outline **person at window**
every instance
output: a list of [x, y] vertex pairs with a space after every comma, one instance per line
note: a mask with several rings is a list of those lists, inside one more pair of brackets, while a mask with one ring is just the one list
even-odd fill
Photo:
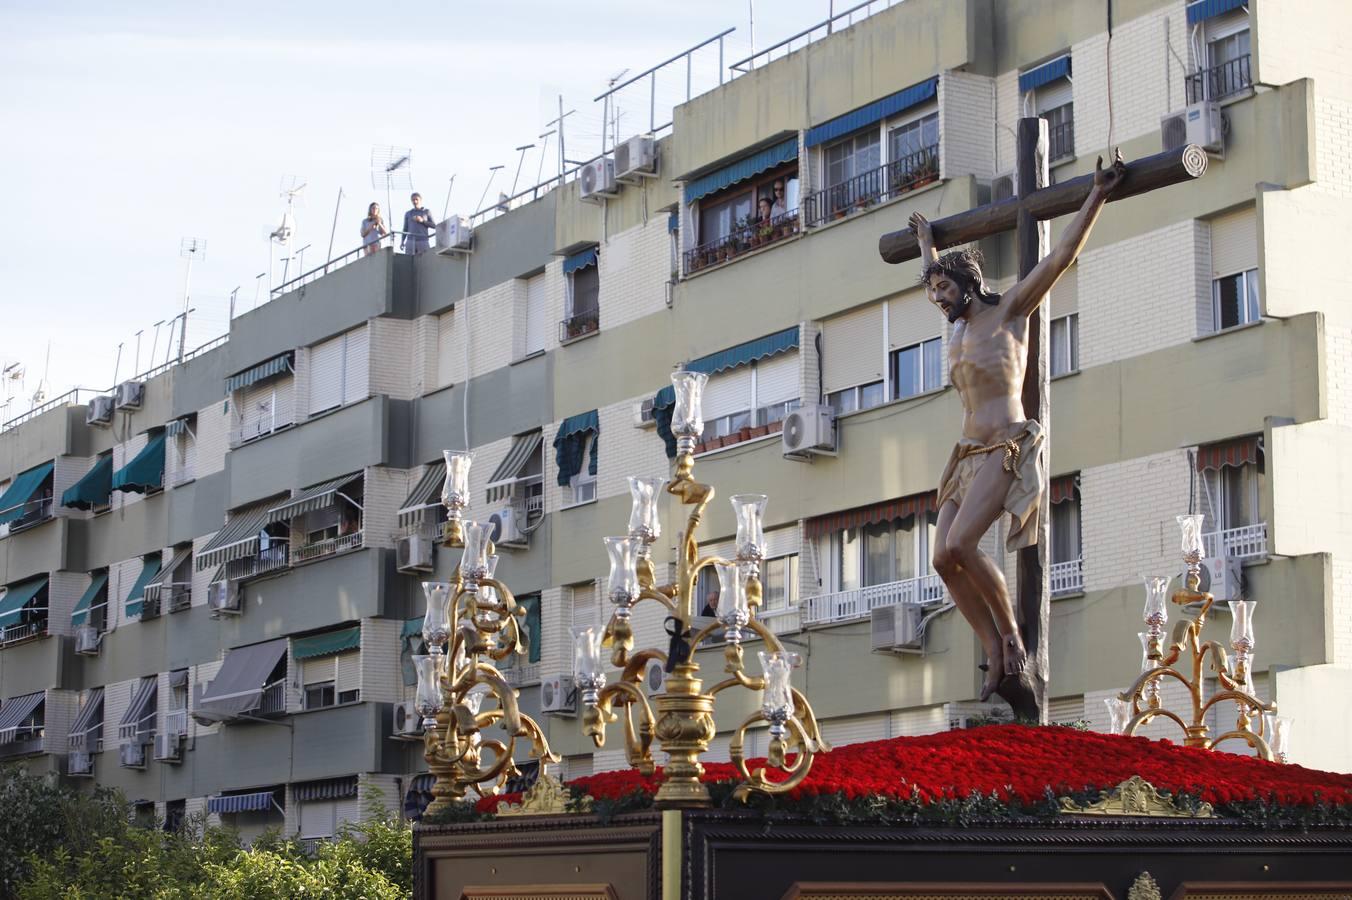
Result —
[[381, 239], [389, 234], [383, 221], [378, 203], [372, 202], [368, 207], [368, 215], [362, 222], [360, 232], [363, 241], [364, 255], [371, 255], [377, 252]]
[[718, 582], [714, 580], [705, 596], [704, 605], [700, 615], [704, 617], [716, 617], [720, 598], [720, 588]]
[[772, 211], [772, 200], [768, 197], [761, 197], [758, 202], [758, 206], [757, 225], [762, 229], [770, 227], [775, 215]]
[[777, 218], [787, 213], [787, 198], [785, 184], [785, 180], [781, 178], [774, 181], [773, 186], [773, 194], [770, 213], [771, 218]]
[[402, 249], [404, 253], [417, 254], [424, 252], [429, 246], [428, 237], [429, 231], [435, 229], [435, 224], [428, 210], [423, 208], [421, 195], [415, 192], [411, 196], [412, 208], [405, 213], [403, 225], [404, 236]]

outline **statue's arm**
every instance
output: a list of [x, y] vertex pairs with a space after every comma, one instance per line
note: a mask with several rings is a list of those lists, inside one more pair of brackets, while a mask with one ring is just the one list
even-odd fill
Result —
[[1006, 317], [1027, 317], [1033, 312], [1063, 274], [1075, 261], [1081, 251], [1104, 204], [1125, 175], [1126, 169], [1119, 150], [1111, 167], [1103, 170], [1101, 157], [1096, 166], [1094, 185], [1081, 208], [1063, 233], [1059, 243], [1033, 269], [1028, 276], [1018, 282], [1006, 295]]
[[938, 259], [938, 254], [934, 241], [931, 224], [923, 214], [916, 212], [910, 217], [909, 224], [916, 235], [920, 250], [920, 258], [922, 269]]

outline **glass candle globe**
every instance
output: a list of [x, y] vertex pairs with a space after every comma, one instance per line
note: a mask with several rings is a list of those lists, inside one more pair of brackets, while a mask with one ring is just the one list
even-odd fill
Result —
[[424, 641], [430, 646], [440, 648], [448, 641], [450, 630], [450, 604], [452, 593], [450, 584], [438, 582], [422, 582], [426, 600], [426, 612], [424, 617], [423, 630]]
[[488, 560], [487, 547], [490, 526], [474, 522], [465, 522], [464, 527], [464, 548], [459, 570], [462, 577], [468, 585], [477, 587], [478, 582], [488, 571]]
[[1185, 557], [1193, 555], [1201, 557], [1203, 548], [1202, 531], [1204, 516], [1200, 514], [1178, 515], [1176, 518], [1181, 530], [1181, 550]]
[[1119, 735], [1124, 733], [1130, 718], [1131, 706], [1129, 702], [1115, 697], [1110, 697], [1103, 700], [1108, 709], [1110, 733]]
[[1246, 600], [1234, 600], [1228, 602], [1232, 615], [1232, 623], [1230, 637], [1232, 647], [1236, 649], [1242, 649], [1247, 652], [1253, 649], [1255, 645], [1253, 626], [1253, 613], [1254, 601]]
[[1153, 575], [1144, 575], [1143, 579], [1146, 589], [1146, 598], [1144, 610], [1144, 622], [1154, 625], [1163, 626], [1168, 620], [1167, 604], [1168, 594], [1168, 587], [1173, 576]]
[[661, 531], [657, 501], [667, 479], [660, 477], [647, 477], [629, 476], [628, 480], [632, 503], [628, 529], [629, 536], [638, 539], [644, 544], [650, 544], [660, 536]]
[[762, 494], [739, 494], [731, 497], [730, 501], [733, 508], [736, 525], [736, 533], [735, 546], [738, 560], [758, 561], [764, 558], [765, 548], [765, 539], [763, 525], [763, 517], [768, 498]]
[[574, 649], [574, 677], [580, 683], [604, 678], [604, 659], [602, 651], [603, 632], [595, 627], [589, 626], [576, 631]]
[[639, 541], [628, 537], [604, 537], [604, 542], [609, 559], [610, 567], [607, 583], [607, 591], [611, 603], [626, 610], [637, 600], [640, 590], [636, 567], [638, 556]]
[[1293, 723], [1292, 718], [1269, 713], [1264, 715], [1269, 745], [1275, 757], [1282, 762], [1286, 762], [1290, 747], [1290, 736]]
[[749, 607], [746, 592], [746, 575], [738, 564], [734, 563], [715, 563], [713, 567], [719, 582], [720, 591], [716, 613], [719, 620], [727, 629], [726, 639], [732, 642], [741, 641], [741, 628], [749, 619]]
[[446, 477], [441, 495], [442, 503], [450, 510], [461, 510], [469, 505], [469, 475], [473, 455], [466, 451], [443, 451], [446, 468]]
[[439, 682], [439, 669], [437, 657], [430, 655], [413, 655], [412, 659], [418, 679], [415, 695], [415, 707], [423, 719], [424, 729], [435, 727], [435, 716], [442, 708], [442, 695]]
[[782, 726], [792, 712], [793, 706], [790, 679], [793, 664], [792, 655], [781, 651], [770, 652], [760, 651], [758, 655], [765, 681], [765, 685], [762, 697], [762, 712], [773, 725], [777, 724]]
[[704, 422], [702, 416], [702, 393], [708, 378], [707, 374], [682, 370], [673, 373], [671, 377], [675, 394], [675, 402], [671, 428], [672, 434], [678, 437], [698, 437], [704, 431]]

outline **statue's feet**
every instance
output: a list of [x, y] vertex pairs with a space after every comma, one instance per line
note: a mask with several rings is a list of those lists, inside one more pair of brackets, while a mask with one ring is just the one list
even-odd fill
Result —
[[1019, 634], [1015, 633], [1001, 636], [1001, 652], [1003, 659], [1003, 674], [1017, 676], [1023, 672], [1027, 663], [1027, 652]]
[[1001, 664], [997, 654], [989, 664], [982, 664], [978, 667], [985, 675], [979, 695], [979, 702], [985, 702], [997, 690], [1003, 677]]

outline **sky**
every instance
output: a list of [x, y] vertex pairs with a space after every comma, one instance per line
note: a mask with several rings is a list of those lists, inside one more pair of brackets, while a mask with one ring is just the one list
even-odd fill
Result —
[[[187, 262], [180, 254], [184, 238], [206, 242], [192, 265], [186, 347], [190, 350], [228, 330], [230, 293], [237, 287], [236, 314], [267, 298], [271, 231], [282, 218], [282, 186], [302, 182], [292, 253], [309, 244], [300, 265], [311, 269], [327, 252], [337, 206], [334, 256], [356, 248], [367, 202], [385, 203], [385, 187], [372, 188], [373, 148], [410, 147], [412, 183], [438, 218], [446, 206], [466, 216], [479, 206], [494, 165], [501, 165], [488, 196], [510, 188], [520, 162], [519, 191], [534, 184], [542, 165], [545, 178], [557, 172], [557, 137], [540, 140], [564, 97], [567, 156], [578, 161], [599, 153], [604, 112], [594, 99], [620, 71], [635, 75], [728, 28], [726, 62], [750, 55], [750, 17], [759, 49], [826, 19], [831, 0], [763, 0], [752, 2], [619, 0], [384, 3], [327, 2], [61, 3], [0, 0], [0, 122], [4, 122], [0, 163], [11, 184], [9, 214], [0, 218], [0, 370], [17, 363], [0, 387], [0, 422], [27, 411], [40, 387], [48, 400], [76, 386], [102, 390], [177, 355], [168, 325], [183, 309]], [[623, 94], [618, 105], [620, 139], [647, 129], [647, 82]], [[709, 46], [695, 58], [696, 88], [717, 82], [717, 48]], [[658, 86], [659, 105], [684, 99], [684, 67]], [[401, 190], [386, 213], [387, 224], [401, 221], [407, 194]], [[280, 252], [271, 281], [281, 282]], [[534, 143], [523, 159], [514, 147]]]

